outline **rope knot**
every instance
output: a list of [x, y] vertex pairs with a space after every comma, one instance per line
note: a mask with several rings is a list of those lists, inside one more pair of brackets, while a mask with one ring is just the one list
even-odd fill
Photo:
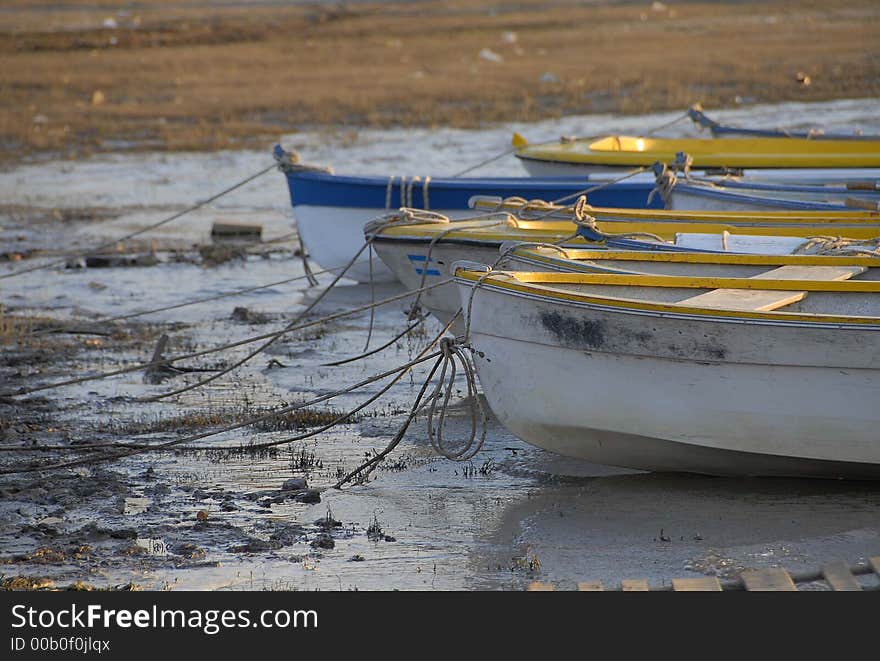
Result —
[[273, 155], [276, 161], [278, 169], [285, 173], [301, 171], [307, 171], [324, 172], [328, 174], [333, 174], [333, 168], [326, 166], [320, 166], [305, 164], [301, 163], [301, 157], [296, 150], [286, 151], [280, 144], [276, 144], [273, 150]]
[[592, 229], [596, 229], [596, 218], [587, 213], [587, 209], [593, 209], [587, 203], [587, 199], [585, 195], [581, 195], [577, 200], [573, 208], [574, 220], [575, 224], [582, 227], [587, 227]]

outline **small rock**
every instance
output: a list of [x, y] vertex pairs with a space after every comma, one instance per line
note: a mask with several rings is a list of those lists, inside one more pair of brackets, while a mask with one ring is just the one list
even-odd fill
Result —
[[320, 492], [316, 489], [310, 489], [294, 497], [296, 501], [302, 503], [310, 504], [321, 503], [321, 498]]
[[561, 79], [555, 74], [551, 72], [544, 72], [539, 78], [539, 82], [551, 84], [560, 83]]
[[308, 486], [306, 478], [298, 477], [288, 479], [282, 484], [281, 489], [284, 491], [302, 491], [308, 489]]
[[96, 106], [104, 104], [105, 100], [105, 94], [100, 90], [95, 90], [92, 95], [91, 100], [92, 105]]
[[311, 545], [312, 548], [332, 549], [335, 547], [335, 543], [333, 539], [329, 534], [325, 533], [321, 533], [312, 540]]
[[235, 307], [231, 315], [231, 319], [235, 321], [244, 322], [248, 322], [249, 318], [249, 312], [248, 308], [239, 306]]
[[512, 31], [506, 31], [502, 33], [502, 39], [503, 43], [508, 44], [513, 44], [518, 41], [518, 37], [516, 33]]
[[173, 553], [188, 559], [196, 559], [198, 560], [206, 558], [206, 551], [192, 543], [182, 543], [175, 546], [172, 550]]
[[387, 542], [395, 542], [397, 541], [395, 537], [389, 535], [385, 535], [383, 539]]
[[503, 62], [503, 56], [495, 52], [488, 48], [483, 48], [479, 53], [480, 58], [490, 62], [499, 63]]
[[105, 29], [115, 29], [119, 26], [117, 22], [113, 17], [105, 18], [102, 24]]
[[348, 560], [351, 562], [361, 562], [365, 561], [365, 557], [359, 554], [355, 554]]
[[196, 518], [200, 521], [207, 521], [209, 518], [209, 512], [206, 510], [199, 510], [197, 513]]
[[258, 553], [280, 549], [282, 545], [276, 541], [266, 541], [254, 538], [244, 544], [230, 547], [230, 552], [237, 553]]
[[803, 72], [798, 72], [796, 75], [796, 79], [801, 85], [805, 86], [809, 86], [811, 83], [811, 79], [809, 75]]

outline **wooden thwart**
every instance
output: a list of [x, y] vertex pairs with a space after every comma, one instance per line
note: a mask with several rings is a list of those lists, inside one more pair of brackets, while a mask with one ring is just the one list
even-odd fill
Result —
[[743, 583], [748, 591], [798, 591], [789, 574], [784, 569], [778, 568], [767, 569], [747, 571], [743, 572], [741, 576]]
[[862, 591], [862, 587], [850, 571], [846, 563], [838, 561], [829, 564], [824, 567], [822, 571], [825, 579], [834, 591]]
[[673, 590], [677, 592], [686, 591], [723, 591], [720, 582], [716, 577], [706, 577], [702, 578], [688, 578], [672, 579]]
[[[800, 301], [807, 295], [807, 291], [786, 291], [735, 289], [717, 289], [681, 300], [679, 303], [698, 307], [721, 308], [748, 311], [771, 311]], [[787, 265], [753, 276], [753, 279], [845, 281], [865, 271], [865, 266], [809, 266]]]
[[638, 579], [626, 579], [621, 582], [621, 586], [623, 591], [648, 591], [649, 589], [647, 580]]
[[577, 582], [578, 591], [603, 591], [603, 584], [599, 581], [593, 581], [589, 582]]

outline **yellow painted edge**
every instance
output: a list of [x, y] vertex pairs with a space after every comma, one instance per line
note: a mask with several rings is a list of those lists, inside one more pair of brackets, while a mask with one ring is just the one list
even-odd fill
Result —
[[[500, 272], [483, 280], [484, 284], [529, 294], [577, 302], [646, 311], [691, 314], [709, 317], [726, 318], [744, 318], [760, 320], [774, 320], [875, 325], [880, 324], [880, 317], [863, 317], [781, 312], [752, 312], [690, 306], [673, 303], [664, 303], [564, 292], [541, 285], [556, 284], [570, 284], [625, 285], [717, 289], [723, 288], [736, 289], [819, 291], [851, 291], [865, 293], [880, 293], [880, 282], [844, 281], [833, 281], [757, 280], [745, 278], [697, 278], [678, 276], [661, 276], [589, 274], [530, 273], [522, 272]], [[476, 282], [485, 273], [460, 269], [454, 275], [464, 280]], [[669, 284], [653, 284], [648, 281], [658, 282], [665, 279]], [[845, 289], [856, 285], [859, 289]]]
[[615, 260], [620, 261], [700, 264], [746, 265], [763, 266], [804, 265], [829, 266], [851, 266], [880, 267], [880, 259], [871, 257], [816, 255], [759, 255], [735, 253], [717, 253], [629, 251], [565, 248], [566, 259], [551, 249], [522, 247], [514, 250], [512, 254], [526, 257], [547, 263], [563, 261], [584, 261], [591, 260], [600, 261]]
[[[828, 234], [831, 227], [819, 225], [815, 226], [789, 227], [774, 226], [756, 227], [712, 224], [644, 223], [627, 223], [623, 222], [605, 223], [599, 222], [598, 230], [612, 234], [651, 233], [670, 240], [678, 233], [720, 234], [725, 231], [736, 236], [780, 236], [803, 238]], [[572, 222], [543, 221], [540, 229], [521, 225], [504, 229], [491, 229], [475, 226], [449, 231], [449, 226], [425, 225], [396, 226], [387, 228], [377, 234], [388, 237], [409, 237], [414, 238], [433, 237], [442, 232], [446, 232], [444, 238], [463, 238], [493, 240], [507, 240], [521, 236], [527, 236], [532, 240], [543, 240], [534, 237], [560, 237], [572, 235], [578, 227]], [[853, 239], [871, 239], [880, 237], [880, 224], [868, 227], [834, 228], [834, 234]], [[579, 237], [582, 243], [588, 243]]]
[[[594, 207], [587, 205], [587, 212], [595, 218], [619, 219], [621, 218], [670, 220], [677, 219], [688, 221], [722, 221], [741, 220], [745, 221], [768, 220], [781, 223], [801, 221], [811, 223], [844, 221], [855, 222], [877, 222], [880, 212], [859, 210], [841, 211], [766, 211], [753, 212], [733, 211], [676, 211], [661, 209], [625, 209]], [[572, 216], [573, 208], [569, 206], [550, 205], [545, 208], [530, 209], [528, 204], [511, 202], [502, 204], [500, 208], [495, 202], [477, 201], [474, 205], [474, 210], [538, 213], [552, 212], [555, 216]]]
[[[877, 222], [880, 212], [855, 210], [849, 211], [808, 211], [804, 210], [782, 211], [758, 211], [754, 212], [732, 211], [678, 211], [662, 209], [636, 209], [605, 207], [594, 207], [587, 205], [587, 212], [598, 219], [612, 219], [629, 218], [647, 220], [653, 219], [664, 220], [680, 219], [687, 222], [708, 220], [717, 222], [724, 221], [733, 222], [737, 220], [749, 221], [768, 220], [781, 223], [801, 221], [811, 223], [844, 221], [857, 222]], [[528, 203], [524, 204], [513, 202], [503, 203], [500, 208], [495, 202], [477, 201], [473, 209], [487, 209], [506, 211], [530, 211]], [[571, 215], [574, 207], [552, 204], [544, 208], [537, 208], [531, 211], [538, 213], [545, 213], [551, 211], [555, 214]]]

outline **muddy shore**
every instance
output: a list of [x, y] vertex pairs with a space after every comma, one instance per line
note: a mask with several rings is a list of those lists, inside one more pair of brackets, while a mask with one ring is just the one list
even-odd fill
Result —
[[[374, 405], [318, 436], [256, 453], [247, 447], [309, 433], [378, 391], [377, 385], [285, 417], [273, 425], [252, 425], [195, 443], [193, 448], [59, 470], [0, 476], [0, 586], [17, 589], [522, 589], [535, 579], [572, 589], [578, 581], [644, 578], [659, 586], [676, 577], [734, 576], [744, 569], [782, 566], [793, 572], [815, 570], [830, 561], [863, 562], [880, 550], [880, 492], [876, 484], [794, 480], [747, 480], [640, 474], [567, 459], [528, 446], [491, 421], [486, 445], [470, 464], [442, 460], [429, 447], [423, 414], [368, 482], [337, 491], [332, 484], [393, 438], [427, 373], [420, 366]], [[320, 291], [299, 280], [243, 295], [111, 322], [112, 318], [303, 275], [285, 181], [274, 171], [250, 185], [137, 241], [124, 243], [102, 263], [63, 265], [0, 281], [0, 393], [117, 369], [149, 360], [162, 333], [174, 355], [284, 328]], [[84, 443], [158, 444], [216, 428], [272, 408], [322, 395], [409, 361], [440, 328], [434, 320], [365, 360], [334, 368], [326, 365], [362, 352], [370, 317], [361, 313], [292, 334], [241, 368], [203, 388], [157, 402], [141, 401], [212, 374], [183, 372], [156, 384], [136, 372], [0, 401], [0, 470], [92, 456]], [[0, 275], [58, 258], [141, 228], [272, 162], [266, 150], [224, 152], [111, 154], [17, 166], [0, 173]], [[503, 146], [514, 128], [535, 137], [663, 124], [674, 115], [666, 113], [634, 117], [584, 116], [477, 131], [415, 129], [361, 130], [354, 134], [299, 133], [284, 137], [310, 161], [341, 166], [342, 172], [417, 173], [454, 171]], [[880, 132], [877, 100], [855, 99], [828, 103], [754, 106], [718, 114], [724, 122], [773, 127], [784, 116], [797, 125]], [[209, 236], [214, 221], [262, 224], [262, 241], [226, 251]], [[355, 307], [370, 299], [369, 287], [345, 281], [315, 310], [320, 316]], [[376, 311], [372, 347], [381, 346], [406, 327], [404, 300]], [[211, 370], [234, 363], [247, 349], [180, 362], [183, 367]], [[460, 391], [451, 418], [451, 435], [470, 427]], [[518, 174], [522, 167], [512, 158], [493, 163], [487, 174]], [[378, 299], [401, 291], [386, 285], [373, 292]]]
[[62, 7], [12, 0], [0, 13], [0, 159], [7, 164], [33, 157], [79, 157], [95, 152], [263, 148], [281, 135], [317, 127], [480, 126], [499, 121], [526, 121], [587, 113], [640, 113], [682, 109], [699, 100], [709, 109], [771, 102], [870, 97], [880, 94], [880, 7], [871, 0], [844, 2], [793, 1], [588, 3], [492, 2], [476, 6], [469, 2], [333, 3], [314, 5], [239, 2], [216, 5], [145, 1], [130, 9], [125, 2], [73, 2]]

